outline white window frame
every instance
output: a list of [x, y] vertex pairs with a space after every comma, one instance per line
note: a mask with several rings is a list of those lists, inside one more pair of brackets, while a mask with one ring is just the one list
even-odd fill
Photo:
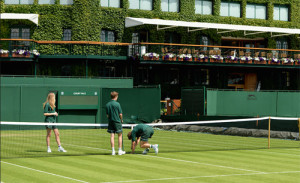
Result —
[[[180, 10], [180, 0], [177, 0], [178, 4], [178, 7], [176, 11], [170, 11], [170, 0], [166, 0], [168, 1], [168, 11], [162, 11], [165, 12], [179, 12]], [[161, 4], [162, 2], [162, 0], [161, 0]]]
[[55, 0], [38, 0], [38, 4], [42, 5], [45, 4], [46, 5], [51, 4], [55, 4]]
[[[213, 9], [213, 4], [212, 0], [199, 0], [195, 0], [195, 14], [211, 15], [212, 15]], [[210, 13], [204, 13], [204, 2], [210, 2], [211, 4], [211, 5], [210, 9], [211, 7], [210, 11], [211, 9]], [[200, 12], [197, 12], [196, 6], [196, 2], [198, 2], [196, 1], [201, 2], [201, 8]]]
[[[250, 19], [262, 19], [266, 20], [267, 18], [267, 9], [266, 5], [258, 4], [254, 4], [250, 3], [246, 5], [246, 18]], [[256, 12], [257, 8], [258, 7], [264, 7], [265, 9], [265, 14], [264, 18], [257, 18], [257, 10]], [[248, 13], [249, 13], [247, 9], [248, 6], [254, 6], [254, 16], [253, 18], [251, 17], [247, 17]], [[253, 13], [252, 11], [251, 13]]]
[[[4, 4], [10, 5], [14, 5], [18, 4], [23, 5], [30, 5], [34, 3], [34, 0], [16, 0], [19, 2], [17, 3], [12, 2], [14, 3], [7, 3], [12, 0], [4, 0]], [[31, 1], [31, 3], [23, 3], [27, 1]]]
[[[121, 0], [106, 0], [108, 3], [107, 7], [106, 5], [102, 5], [102, 1], [104, 0], [100, 0], [100, 4], [102, 7], [106, 7], [119, 8], [121, 7]], [[112, 7], [110, 2], [113, 1], [119, 1], [118, 5], [120, 5], [118, 7], [114, 6], [113, 5]]]
[[[225, 16], [231, 17], [229, 16], [234, 17], [241, 18], [241, 4], [239, 2], [235, 2], [221, 1], [220, 14], [222, 16], [227, 17]], [[231, 7], [232, 6], [229, 6], [234, 4], [239, 5], [239, 16], [234, 16], [230, 14], [231, 10], [230, 11]], [[226, 15], [222, 15], [222, 6], [223, 8], [222, 4], [227, 4], [228, 13], [227, 11]]]
[[74, 3], [73, 0], [60, 0], [60, 4], [63, 5], [72, 5]]
[[[129, 6], [129, 9], [135, 9], [146, 10], [150, 11], [153, 10], [153, 0], [151, 0], [151, 7], [148, 9], [143, 8], [144, 2], [143, 1], [145, 0], [138, 0], [139, 2], [139, 8], [130, 8], [130, 4]], [[129, 4], [131, 0], [128, 0], [129, 2]]]
[[[282, 5], [276, 4], [275, 6], [274, 4], [274, 9], [277, 8], [279, 8], [279, 19], [276, 19], [275, 14], [274, 10], [273, 12], [273, 18], [274, 20], [285, 21], [289, 21], [290, 8], [286, 5]], [[287, 9], [288, 14], [287, 15], [287, 20], [285, 20], [281, 19], [280, 13], [281, 15], [280, 11], [281, 13], [280, 9], [284, 9], [282, 8]]]

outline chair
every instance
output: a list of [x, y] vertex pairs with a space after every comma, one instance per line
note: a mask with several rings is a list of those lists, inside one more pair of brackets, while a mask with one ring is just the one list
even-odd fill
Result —
[[261, 52], [260, 56], [261, 54], [261, 57], [266, 57], [266, 52]]
[[273, 53], [267, 53], [267, 58], [273, 58]]
[[259, 57], [259, 52], [255, 52], [254, 56], [255, 54], [255, 57]]
[[287, 54], [285, 53], [281, 53], [280, 56], [282, 58], [286, 58], [287, 56]]
[[251, 56], [251, 52], [247, 52], [246, 51], [245, 56], [250, 57]]
[[239, 56], [244, 56], [244, 51], [239, 51]]
[[161, 48], [163, 54], [165, 54], [166, 53], [164, 48]]

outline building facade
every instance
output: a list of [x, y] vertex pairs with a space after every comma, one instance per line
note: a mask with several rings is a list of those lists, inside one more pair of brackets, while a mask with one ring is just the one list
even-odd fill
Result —
[[[38, 75], [61, 76], [104, 77], [134, 77], [134, 85], [161, 85], [162, 93], [162, 98], [180, 98], [181, 87], [203, 87], [223, 89], [262, 90], [300, 90], [300, 84], [300, 0], [282, 0], [0, 0], [0, 12], [2, 16], [0, 23], [1, 75]], [[16, 17], [20, 14], [38, 14], [38, 23], [36, 24], [29, 20]], [[9, 13], [15, 13], [15, 18], [2, 18]], [[140, 18], [137, 25], [133, 25], [134, 18]], [[200, 25], [194, 23], [210, 23]]]

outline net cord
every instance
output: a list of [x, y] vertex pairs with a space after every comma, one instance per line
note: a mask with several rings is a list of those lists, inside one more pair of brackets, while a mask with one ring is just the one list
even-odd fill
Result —
[[[219, 123], [232, 123], [250, 121], [258, 121], [271, 119], [278, 120], [297, 120], [300, 118], [294, 118], [274, 117], [261, 117], [259, 118], [254, 118], [234, 119], [220, 120], [200, 121], [178, 122], [162, 123], [147, 123], [147, 125], [152, 126], [163, 126], [182, 125], [197, 125]], [[38, 126], [48, 125], [63, 126], [76, 126], [81, 127], [79, 126], [86, 127], [106, 127], [109, 125], [107, 124], [100, 124], [80, 123], [55, 123], [35, 122], [20, 122], [4, 121], [0, 121], [1, 125], [19, 125]], [[121, 126], [126, 127], [133, 127], [139, 124], [124, 124]]]

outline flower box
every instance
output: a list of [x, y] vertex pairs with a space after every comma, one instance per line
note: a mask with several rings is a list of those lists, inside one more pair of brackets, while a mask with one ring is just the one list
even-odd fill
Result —
[[30, 57], [30, 53], [27, 53], [25, 56], [24, 54], [12, 53], [12, 57], [22, 57], [25, 58], [23, 57], [27, 58]]
[[9, 54], [7, 53], [0, 53], [0, 57], [8, 57]]
[[202, 62], [200, 61], [204, 62], [201, 60], [204, 60], [198, 57], [195, 57], [194, 60], [196, 62]]
[[294, 61], [295, 65], [300, 65], [300, 61], [295, 61], [295, 63]]
[[283, 61], [282, 65], [294, 65], [294, 62], [290, 62], [284, 63]]
[[266, 60], [260, 61], [256, 61], [255, 59], [254, 64], [266, 64], [268, 62]]
[[172, 57], [172, 58], [168, 56], [163, 56], [163, 60], [168, 61], [176, 61], [176, 57]]
[[252, 64], [254, 62], [251, 60], [247, 60], [249, 61], [245, 60], [240, 60], [240, 63], [245, 64]]
[[273, 65], [280, 65], [281, 64], [280, 61], [275, 62], [275, 61], [270, 60], [269, 59], [268, 64]]
[[143, 60], [159, 60], [159, 57], [151, 57], [143, 56]]
[[238, 61], [237, 60], [225, 59], [225, 63], [238, 63]]

